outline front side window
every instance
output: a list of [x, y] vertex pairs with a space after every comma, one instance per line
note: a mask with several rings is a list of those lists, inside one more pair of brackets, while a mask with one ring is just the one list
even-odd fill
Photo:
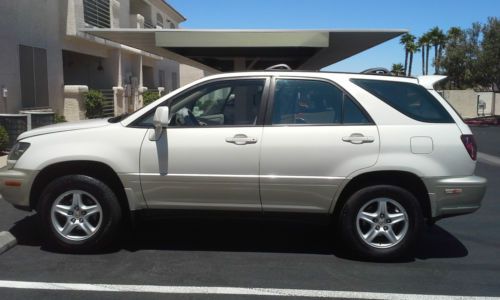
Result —
[[370, 93], [402, 113], [409, 117], [422, 122], [439, 123], [454, 123], [453, 119], [443, 106], [423, 87], [419, 85], [407, 82], [389, 81], [366, 79], [351, 79], [352, 82]]
[[327, 82], [315, 80], [295, 79], [278, 79], [275, 84], [275, 88], [272, 121], [272, 125], [281, 125], [302, 124], [317, 125], [330, 124], [334, 125], [343, 124], [372, 124], [371, 120], [362, 111], [350, 96], [334, 85]]
[[[171, 120], [169, 126], [174, 127], [215, 126], [252, 126], [256, 124], [259, 112], [265, 85], [265, 79], [244, 79], [242, 80], [233, 80], [221, 81], [207, 84], [182, 94], [173, 100], [170, 105], [170, 116]], [[152, 126], [152, 122], [154, 114], [154, 110], [137, 124], [140, 126]]]

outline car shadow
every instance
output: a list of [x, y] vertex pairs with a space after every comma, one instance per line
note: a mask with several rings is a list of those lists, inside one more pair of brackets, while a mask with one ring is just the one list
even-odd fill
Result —
[[[127, 230], [117, 245], [102, 251], [86, 254], [102, 254], [120, 251], [163, 250], [208, 251], [294, 253], [334, 255], [344, 259], [365, 261], [366, 260], [355, 256], [340, 242], [340, 238], [336, 238], [334, 227], [321, 224], [277, 220], [189, 219], [168, 219], [139, 222], [135, 227]], [[468, 250], [460, 241], [447, 231], [438, 225], [425, 226], [424, 233], [416, 246], [415, 255], [409, 258], [396, 259], [391, 262], [409, 262], [419, 259], [464, 257], [468, 255]], [[39, 223], [39, 218], [35, 215], [31, 215], [15, 223], [10, 231], [17, 239], [19, 245], [40, 247], [45, 251], [57, 253], [67, 253], [56, 247], [44, 243]]]

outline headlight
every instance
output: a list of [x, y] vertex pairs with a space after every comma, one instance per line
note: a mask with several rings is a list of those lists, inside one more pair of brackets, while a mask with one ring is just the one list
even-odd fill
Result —
[[8, 156], [8, 160], [15, 161], [17, 161], [25, 152], [25, 151], [29, 148], [30, 144], [25, 142], [17, 142], [11, 150]]

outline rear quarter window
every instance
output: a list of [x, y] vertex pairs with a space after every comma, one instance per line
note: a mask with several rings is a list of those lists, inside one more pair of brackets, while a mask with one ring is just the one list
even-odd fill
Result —
[[417, 121], [432, 123], [455, 123], [450, 115], [437, 99], [423, 87], [416, 84], [405, 82], [390, 81], [366, 79], [351, 79], [352, 82], [370, 93], [405, 115]]

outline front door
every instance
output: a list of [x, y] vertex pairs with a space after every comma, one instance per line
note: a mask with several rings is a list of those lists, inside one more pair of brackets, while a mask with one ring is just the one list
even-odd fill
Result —
[[275, 82], [271, 113], [266, 121], [262, 139], [263, 143], [260, 163], [261, 185], [261, 198], [264, 211], [328, 212], [336, 191], [348, 175], [357, 170], [374, 165], [378, 157], [379, 149], [379, 141], [377, 127], [356, 101], [331, 82], [316, 80], [292, 78], [278, 78]]
[[[208, 83], [187, 91], [176, 97], [170, 104], [171, 120], [168, 128], [158, 141], [151, 141], [147, 133], [142, 146], [140, 170], [143, 193], [149, 207], [158, 208], [237, 210], [261, 210], [259, 191], [259, 158], [262, 135], [261, 104], [268, 80], [267, 78], [255, 78], [251, 79], [229, 79]], [[143, 122], [149, 122], [147, 117]]]

